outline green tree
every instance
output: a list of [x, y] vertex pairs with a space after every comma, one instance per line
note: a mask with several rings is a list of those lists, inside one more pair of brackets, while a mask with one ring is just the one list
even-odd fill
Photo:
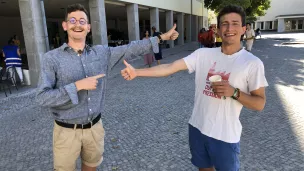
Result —
[[227, 5], [232, 4], [241, 6], [245, 10], [247, 17], [247, 22], [254, 22], [258, 16], [264, 16], [266, 12], [266, 10], [270, 8], [270, 4], [271, 0], [204, 0], [205, 6], [207, 8], [213, 10], [217, 13], [219, 12], [221, 8]]

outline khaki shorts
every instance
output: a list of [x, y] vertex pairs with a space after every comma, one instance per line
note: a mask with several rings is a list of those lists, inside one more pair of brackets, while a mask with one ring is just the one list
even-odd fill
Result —
[[92, 128], [88, 129], [77, 129], [65, 128], [58, 125], [54, 121], [53, 140], [53, 146], [54, 168], [55, 171], [72, 171], [76, 170], [76, 161], [80, 154], [81, 155], [82, 163], [90, 167], [96, 167], [100, 165], [103, 159], [104, 145], [104, 138], [105, 134], [103, 126], [101, 120], [95, 124]]

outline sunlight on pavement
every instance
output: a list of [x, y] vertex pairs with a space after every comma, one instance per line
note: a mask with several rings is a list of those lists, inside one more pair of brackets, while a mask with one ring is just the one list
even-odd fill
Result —
[[302, 44], [275, 44], [273, 45], [277, 47], [284, 46], [292, 47], [297, 48], [303, 48], [304, 47], [304, 43]]
[[[298, 142], [301, 147], [301, 151], [304, 152], [304, 107], [303, 103], [304, 99], [304, 91], [302, 90], [298, 90], [292, 87], [277, 84], [276, 86], [275, 84], [275, 88], [280, 98], [280, 100], [288, 116], [290, 124], [291, 127], [298, 140]], [[304, 89], [304, 86], [297, 86], [298, 89]]]
[[262, 38], [273, 38], [277, 39], [282, 38], [290, 39], [294, 39], [298, 41], [304, 40], [304, 33], [297, 33], [291, 34], [285, 33], [287, 34], [265, 34], [263, 35], [262, 33]]

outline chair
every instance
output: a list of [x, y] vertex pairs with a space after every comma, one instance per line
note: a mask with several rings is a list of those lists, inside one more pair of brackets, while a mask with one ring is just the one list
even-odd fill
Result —
[[6, 96], [7, 97], [6, 89], [8, 89], [10, 93], [10, 95], [11, 93], [12, 95], [11, 90], [10, 88], [13, 84], [18, 92], [18, 88], [16, 82], [16, 81], [13, 76], [16, 72], [16, 70], [15, 67], [9, 69], [12, 69], [12, 74], [10, 74], [10, 72], [6, 69], [3, 68], [0, 73], [0, 88], [2, 91], [3, 89]]
[[6, 72], [4, 68], [3, 67], [0, 71], [0, 91], [3, 90], [5, 94], [5, 95], [7, 98], [6, 87], [9, 91], [11, 95], [10, 85], [5, 81], [3, 80], [6, 80], [2, 78], [4, 77]]
[[[7, 82], [8, 85], [12, 85], [9, 83], [13, 83], [13, 84], [18, 92], [17, 82], [14, 77], [15, 74], [16, 76], [16, 68], [14, 67], [10, 67], [12, 68], [6, 69], [5, 74], [5, 78], [7, 78], [2, 81]], [[13, 70], [12, 71], [10, 75], [9, 69]]]

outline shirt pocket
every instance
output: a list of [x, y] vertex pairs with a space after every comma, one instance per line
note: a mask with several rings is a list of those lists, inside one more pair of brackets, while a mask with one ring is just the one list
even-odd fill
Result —
[[90, 76], [95, 76], [100, 74], [104, 74], [103, 69], [104, 71], [102, 64], [102, 60], [100, 59], [96, 59], [94, 60], [90, 60], [87, 65], [88, 65], [89, 73], [90, 71]]

